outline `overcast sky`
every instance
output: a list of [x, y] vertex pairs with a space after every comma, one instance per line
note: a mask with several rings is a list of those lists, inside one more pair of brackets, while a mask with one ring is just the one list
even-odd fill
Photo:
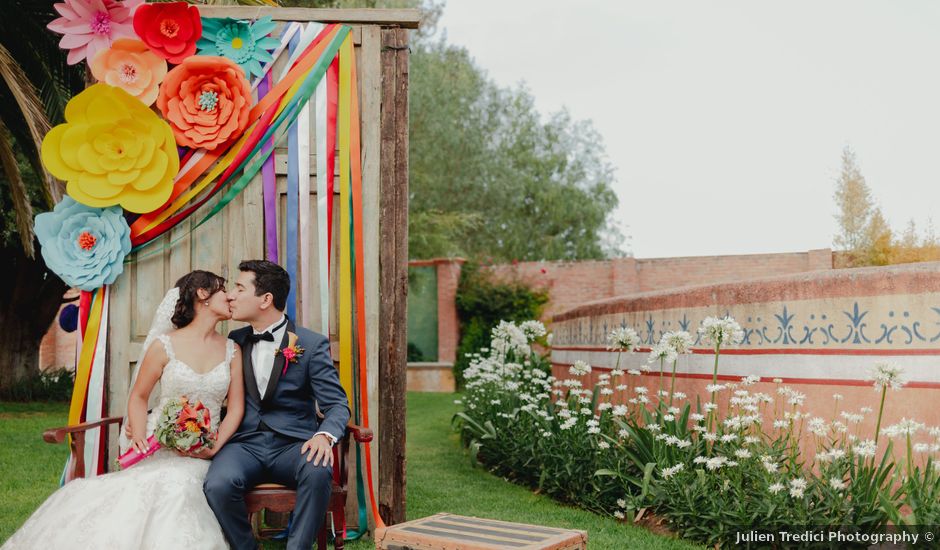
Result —
[[940, 2], [835, 0], [653, 1], [447, 0], [440, 26], [450, 43], [466, 47], [479, 65], [501, 86], [526, 83], [543, 114], [567, 107], [575, 118], [593, 120], [616, 171], [617, 214], [631, 238], [629, 247], [637, 257], [784, 252], [830, 247], [836, 228], [832, 195], [844, 145], [853, 147], [863, 173], [891, 225], [900, 231], [911, 217], [921, 226], [931, 218], [940, 223]]

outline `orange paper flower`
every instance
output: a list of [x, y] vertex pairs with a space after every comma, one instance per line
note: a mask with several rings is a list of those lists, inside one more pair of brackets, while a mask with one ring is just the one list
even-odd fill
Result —
[[222, 57], [194, 56], [188, 58], [168, 73], [158, 95], [157, 106], [171, 126], [179, 145], [212, 150], [240, 136], [247, 125], [251, 104], [251, 90], [241, 68], [231, 60]]
[[96, 80], [125, 90], [148, 106], [152, 105], [157, 98], [159, 87], [167, 72], [167, 62], [155, 54], [141, 41], [133, 39], [120, 39], [115, 41], [109, 49], [99, 51], [89, 63], [92, 73]]

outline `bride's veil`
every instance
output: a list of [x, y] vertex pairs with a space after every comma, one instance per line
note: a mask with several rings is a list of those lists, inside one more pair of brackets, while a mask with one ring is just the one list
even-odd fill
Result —
[[[138, 376], [141, 365], [150, 345], [160, 336], [167, 334], [176, 328], [171, 321], [179, 298], [179, 288], [174, 286], [168, 290], [156, 311], [149, 331], [143, 344], [132, 374], [128, 391], [128, 398]], [[148, 402], [148, 409], [153, 408], [158, 400], [159, 390], [159, 380], [151, 392]], [[120, 432], [120, 447], [123, 454], [130, 446], [130, 441], [124, 434], [124, 430]], [[125, 426], [127, 421], [127, 415], [125, 415]]]

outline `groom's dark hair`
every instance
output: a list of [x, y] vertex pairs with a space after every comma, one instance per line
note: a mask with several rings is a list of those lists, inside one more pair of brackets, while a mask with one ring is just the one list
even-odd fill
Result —
[[265, 260], [246, 260], [239, 263], [239, 270], [243, 272], [250, 272], [254, 274], [255, 296], [261, 296], [266, 293], [271, 293], [273, 298], [273, 304], [277, 310], [284, 311], [290, 290], [291, 283], [289, 274], [278, 264]]

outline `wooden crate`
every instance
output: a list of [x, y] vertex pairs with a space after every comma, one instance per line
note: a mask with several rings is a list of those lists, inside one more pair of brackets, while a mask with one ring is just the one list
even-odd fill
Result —
[[527, 550], [570, 550], [587, 548], [587, 535], [586, 531], [555, 528], [462, 516], [445, 513], [441, 513], [431, 516], [376, 530], [375, 538], [377, 550], [507, 550], [512, 549]]

